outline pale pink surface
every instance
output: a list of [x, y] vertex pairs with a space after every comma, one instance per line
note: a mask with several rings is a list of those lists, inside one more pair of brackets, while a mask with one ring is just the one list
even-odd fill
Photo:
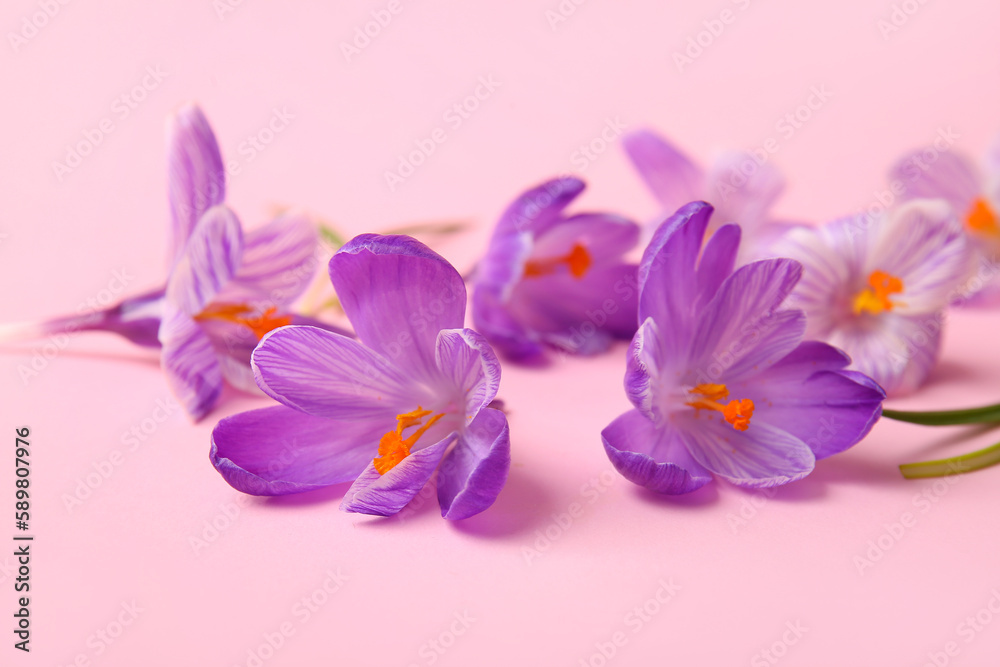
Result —
[[[0, 354], [3, 437], [12, 448], [15, 427], [31, 427], [33, 503], [32, 655], [16, 651], [6, 630], [2, 664], [158, 665], [239, 665], [286, 621], [295, 631], [263, 665], [439, 665], [602, 664], [598, 647], [621, 632], [627, 640], [609, 664], [771, 664], [758, 652], [782, 640], [788, 622], [808, 629], [779, 661], [784, 665], [921, 665], [956, 641], [955, 665], [993, 665], [1000, 654], [1000, 616], [971, 636], [958, 626], [1000, 592], [1000, 468], [942, 482], [902, 480], [896, 464], [971, 450], [998, 439], [993, 431], [956, 443], [957, 430], [883, 423], [854, 451], [820, 463], [815, 474], [768, 497], [718, 484], [681, 500], [656, 499], [612, 475], [598, 432], [628, 405], [621, 388], [623, 345], [599, 360], [560, 360], [547, 372], [506, 367], [501, 392], [509, 407], [514, 465], [496, 507], [459, 525], [440, 520], [433, 497], [407, 520], [376, 520], [337, 511], [344, 488], [281, 500], [246, 499], [226, 485], [207, 460], [211, 419], [267, 402], [240, 395], [196, 427], [177, 409], [131, 452], [124, 434], [152, 418], [169, 391], [152, 355], [98, 334], [80, 334], [35, 376], [22, 381], [18, 368], [32, 363], [33, 349]], [[464, 272], [483, 248], [492, 221], [519, 190], [549, 176], [578, 170], [573, 153], [611, 122], [658, 127], [706, 162], [719, 149], [759, 146], [773, 136], [781, 148], [773, 158], [792, 183], [778, 210], [785, 218], [821, 220], [866, 206], [885, 185], [885, 169], [900, 152], [931, 142], [940, 128], [954, 127], [960, 148], [978, 156], [1000, 126], [995, 2], [928, 3], [885, 40], [876, 25], [894, 11], [892, 2], [615, 3], [593, 0], [553, 30], [545, 15], [560, 2], [411, 3], [349, 64], [338, 47], [387, 3], [242, 3], [220, 20], [210, 0], [178, 3], [70, 2], [16, 53], [7, 43], [0, 81], [5, 92], [0, 267], [5, 322], [60, 314], [97, 295], [124, 269], [133, 293], [163, 280], [166, 225], [164, 123], [170, 111], [189, 99], [200, 102], [217, 130], [225, 157], [243, 166], [231, 180], [229, 200], [247, 225], [261, 224], [275, 206], [300, 205], [354, 233], [422, 220], [471, 219], [474, 232], [436, 247]], [[1000, 401], [999, 314], [963, 313], [950, 318], [942, 363], [925, 391], [892, 407], [954, 407]], [[592, 185], [582, 204], [650, 219], [656, 206], [614, 145], [581, 173]], [[448, 140], [392, 194], [382, 173], [440, 125]], [[116, 129], [60, 183], [51, 164], [107, 116]], [[734, 22], [681, 74], [671, 56], [728, 7]], [[833, 95], [793, 137], [783, 139], [774, 124], [808, 98], [812, 86], [825, 86]], [[450, 128], [441, 115], [490, 75], [502, 84], [460, 128]], [[69, 512], [62, 499], [117, 450], [123, 459], [80, 506]], [[157, 65], [168, 75], [125, 119], [111, 105]], [[295, 117], [252, 162], [240, 143], [267, 125], [276, 107]], [[294, 606], [324, 583], [329, 570], [350, 577], [305, 623]], [[109, 647], [92, 637], [134, 600], [143, 612]], [[662, 579], [682, 587], [647, 623], [625, 615], [656, 595]], [[0, 611], [9, 622], [15, 598], [8, 547], [0, 551]], [[40, 7], [34, 0], [4, 3], [3, 32], [16, 31]], [[3, 542], [13, 533], [12, 456], [2, 474]], [[856, 563], [879, 538], [893, 546], [862, 575]], [[896, 540], [883, 535], [909, 511], [917, 522]], [[475, 620], [451, 645], [449, 630], [463, 612]], [[583, 512], [564, 529], [556, 519], [576, 502]], [[213, 540], [205, 527], [240, 512]], [[450, 647], [440, 656], [426, 643], [438, 639]]]

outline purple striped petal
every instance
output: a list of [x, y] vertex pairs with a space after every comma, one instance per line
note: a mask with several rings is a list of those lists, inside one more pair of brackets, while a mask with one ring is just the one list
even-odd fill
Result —
[[747, 381], [729, 386], [731, 396], [754, 401], [755, 409], [750, 428], [762, 421], [794, 436], [808, 445], [818, 460], [850, 448], [864, 437], [879, 418], [885, 392], [868, 377], [861, 374], [842, 370], [850, 361], [841, 351], [823, 343], [809, 341], [802, 344], [778, 363]]
[[801, 277], [802, 266], [793, 260], [773, 259], [759, 261], [739, 268], [725, 281], [699, 318], [691, 350], [691, 366], [700, 369], [718, 369], [718, 376], [711, 377], [709, 381], [736, 381], [746, 375], [755, 373], [779, 361], [800, 343], [806, 327], [805, 314], [798, 310], [777, 310]]
[[845, 328], [838, 331], [830, 338], [830, 342], [848, 353], [853, 361], [851, 368], [872, 377], [891, 398], [909, 394], [922, 386], [937, 361], [944, 317], [941, 312], [918, 317], [909, 317], [889, 312], [874, 318], [870, 326]]
[[261, 309], [285, 306], [300, 296], [308, 286], [320, 265], [316, 255], [319, 239], [316, 227], [306, 216], [299, 214], [285, 214], [262, 227], [245, 233], [241, 265], [230, 282], [218, 297], [220, 301], [239, 303], [251, 303]]
[[[933, 148], [925, 151], [917, 151], [903, 157], [890, 169], [890, 180], [902, 182], [905, 186], [904, 199], [932, 198], [942, 198], [948, 201], [958, 215], [964, 215], [969, 209], [974, 199], [979, 196], [982, 190], [982, 181], [978, 169], [967, 157], [953, 152], [939, 152]], [[932, 161], [922, 155], [931, 152], [936, 156]]]
[[628, 348], [626, 372], [624, 381], [625, 393], [636, 409], [650, 419], [659, 421], [662, 417], [657, 401], [656, 395], [662, 375], [672, 376], [681, 370], [677, 359], [666, 358], [660, 346], [661, 337], [659, 328], [653, 318], [648, 318], [640, 325]]
[[563, 210], [587, 187], [583, 181], [575, 177], [562, 177], [545, 182], [523, 193], [505, 210], [497, 224], [494, 234], [494, 240], [502, 237], [527, 233], [539, 237], [551, 227], [561, 220]]
[[639, 130], [625, 135], [621, 140], [623, 146], [629, 158], [651, 191], [665, 211], [673, 211], [691, 201], [705, 198], [705, 175], [703, 170], [677, 148], [655, 133], [648, 130]]
[[264, 337], [253, 352], [252, 362], [258, 386], [271, 397], [285, 405], [313, 415], [337, 419], [382, 418], [391, 427], [397, 414], [407, 412], [426, 402], [429, 396], [402, 373], [397, 365], [355, 340], [319, 328], [293, 325], [275, 329]]
[[605, 450], [614, 467], [628, 480], [653, 491], [666, 494], [682, 494], [694, 491], [711, 481], [711, 473], [695, 460], [688, 451], [680, 434], [668, 425], [658, 426], [636, 409], [622, 414], [601, 432]]
[[478, 514], [492, 505], [506, 482], [511, 460], [509, 430], [506, 417], [501, 411], [488, 408], [481, 411], [458, 440], [456, 447], [445, 456], [438, 476], [437, 489], [443, 518], [453, 520], [459, 520]]
[[900, 206], [884, 222], [873, 229], [869, 262], [869, 268], [881, 270], [902, 279], [904, 292], [898, 296], [896, 311], [906, 315], [919, 315], [939, 310], [946, 306], [958, 286], [968, 273], [970, 250], [965, 233], [948, 204], [941, 200], [916, 200]]
[[437, 443], [412, 453], [383, 475], [380, 475], [371, 462], [364, 469], [347, 492], [340, 507], [342, 511], [381, 516], [390, 516], [399, 512], [426, 484], [434, 473], [449, 446], [458, 438], [458, 434], [453, 432]]
[[417, 377], [432, 382], [439, 374], [435, 359], [437, 334], [441, 329], [463, 329], [466, 303], [465, 284], [458, 272], [443, 258], [418, 241], [407, 236], [384, 236], [365, 234], [356, 237], [343, 246], [330, 261], [329, 270], [336, 293], [359, 339], [366, 345]]
[[721, 227], [713, 234], [705, 245], [701, 258], [698, 263], [697, 272], [698, 295], [694, 301], [698, 304], [708, 304], [718, 291], [722, 284], [733, 272], [740, 247], [742, 234], [740, 226], [735, 224], [726, 224]]
[[194, 421], [200, 420], [213, 408], [221, 393], [223, 385], [223, 375], [211, 340], [195, 321], [168, 302], [164, 310], [164, 317], [159, 334], [162, 345], [161, 364], [172, 392]]
[[192, 234], [183, 252], [172, 270], [166, 289], [166, 299], [177, 305], [179, 309], [190, 316], [195, 316], [205, 308], [238, 270], [242, 258], [243, 238], [239, 220], [231, 210], [224, 206], [217, 206], [206, 212], [199, 225]]
[[168, 195], [171, 213], [171, 224], [168, 242], [168, 254], [170, 266], [178, 259], [202, 216], [209, 209], [223, 202], [225, 197], [225, 172], [219, 147], [214, 134], [206, 118], [197, 106], [189, 105], [179, 110], [168, 129]]
[[710, 471], [739, 486], [757, 488], [780, 485], [803, 478], [814, 469], [815, 457], [811, 449], [798, 438], [765, 422], [752, 420], [748, 430], [740, 432], [723, 420], [718, 413], [706, 411], [691, 411], [675, 415], [675, 422], [693, 459]]
[[222, 419], [213, 430], [210, 457], [213, 465], [231, 486], [244, 493], [266, 496], [305, 492], [353, 480], [370, 464], [377, 452], [379, 439], [387, 429], [386, 424], [377, 420], [336, 420], [313, 416], [285, 406], [274, 406], [241, 413]]
[[436, 350], [436, 360], [446, 384], [444, 391], [448, 394], [464, 397], [465, 404], [461, 406], [462, 414], [472, 418], [495, 398], [499, 387], [501, 372], [500, 364], [490, 345], [483, 336], [470, 329], [442, 330], [438, 335]]

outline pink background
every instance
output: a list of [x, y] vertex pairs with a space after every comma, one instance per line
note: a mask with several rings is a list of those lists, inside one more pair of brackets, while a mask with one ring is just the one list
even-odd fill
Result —
[[[15, 651], [9, 628], [15, 602], [9, 548], [0, 548], [2, 664], [93, 665], [538, 665], [925, 665], [994, 665], [1000, 652], [1000, 468], [942, 482], [902, 480], [895, 465], [985, 447], [998, 434], [882, 423], [855, 450], [820, 464], [814, 475], [769, 496], [718, 484], [676, 501], [650, 496], [612, 474], [598, 432], [628, 405], [621, 388], [623, 346], [599, 360], [560, 360], [547, 372], [506, 366], [501, 391], [509, 406], [514, 460], [508, 485], [491, 511], [456, 525], [440, 520], [433, 497], [401, 522], [339, 513], [343, 488], [282, 500], [247, 499], [227, 486], [206, 460], [212, 419], [267, 402], [238, 394], [202, 424], [156, 409], [170, 396], [154, 356], [107, 335], [79, 334], [27, 380], [19, 374], [42, 346], [0, 354], [0, 424], [9, 447], [19, 426], [31, 427], [33, 508], [32, 654]], [[773, 160], [791, 181], [778, 213], [816, 222], [866, 206], [886, 184], [885, 169], [900, 152], [931, 142], [942, 127], [959, 133], [957, 148], [978, 156], [999, 128], [998, 7], [988, 2], [899, 2], [915, 13], [885, 38], [877, 23], [891, 18], [894, 2], [586, 2], [553, 28], [547, 17], [561, 2], [410, 2], [349, 62], [340, 47], [389, 3], [243, 2], [220, 17], [214, 2], [48, 2], [60, 10], [24, 44], [0, 46], [3, 136], [0, 177], [0, 268], [4, 321], [66, 313], [116, 287], [115, 270], [128, 276], [128, 294], [164, 280], [165, 186], [164, 122], [185, 100], [200, 102], [215, 127], [225, 156], [241, 166], [230, 182], [229, 200], [248, 225], [261, 224], [276, 207], [297, 204], [353, 233], [426, 220], [470, 220], [474, 231], [435, 246], [462, 271], [472, 266], [497, 215], [518, 191], [547, 177], [581, 169], [577, 148], [598, 138], [608, 122], [657, 127], [706, 162], [719, 150], [779, 142]], [[999, 401], [998, 314], [960, 313], [949, 319], [941, 365], [924, 392], [892, 407], [953, 407]], [[647, 221], [657, 208], [614, 144], [581, 172], [591, 185], [580, 206], [612, 209]], [[440, 125], [447, 140], [393, 193], [383, 173]], [[61, 181], [52, 165], [106, 118], [114, 130]], [[791, 137], [782, 137], [775, 124], [822, 85], [833, 95]], [[734, 20], [681, 72], [672, 58], [727, 8]], [[457, 129], [445, 122], [444, 111], [473, 93], [481, 76], [500, 85]], [[10, 0], [0, 12], [3, 33], [16, 33], [41, 10], [38, 0]], [[295, 116], [253, 160], [244, 141], [267, 126], [276, 108]], [[7, 455], [2, 474], [3, 542], [13, 533], [13, 463]], [[149, 67], [165, 74], [126, 115], [117, 99], [141, 83]], [[92, 472], [111, 471], [81, 504], [68, 510], [64, 501]], [[344, 580], [332, 594], [322, 590], [329, 571]], [[147, 429], [144, 442], [125, 439], [131, 428]], [[134, 602], [141, 610], [133, 620], [122, 608]]]

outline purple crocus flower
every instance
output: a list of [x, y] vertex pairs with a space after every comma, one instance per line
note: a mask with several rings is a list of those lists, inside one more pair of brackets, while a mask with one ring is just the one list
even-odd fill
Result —
[[602, 433], [605, 450], [617, 470], [629, 480], [654, 491], [670, 494], [687, 493], [705, 485], [714, 474], [743, 487], [769, 487], [800, 479], [812, 471], [816, 461], [849, 448], [867, 434], [880, 415], [884, 393], [874, 381], [859, 373], [843, 370], [850, 363], [846, 354], [822, 342], [803, 341], [805, 314], [781, 305], [801, 276], [801, 265], [790, 259], [761, 260], [733, 270], [740, 240], [740, 228], [730, 223], [719, 228], [701, 251], [712, 208], [702, 201], [682, 207], [657, 229], [640, 263], [639, 328], [629, 350], [624, 389], [635, 408], [615, 419]]
[[165, 286], [125, 300], [115, 306], [33, 324], [0, 326], [0, 341], [21, 341], [78, 331], [112, 331], [140, 345], [162, 349], [161, 360], [171, 388], [192, 418], [200, 419], [214, 406], [221, 392], [224, 378], [237, 388], [258, 393], [250, 366], [250, 353], [261, 337], [273, 328], [295, 322], [327, 327], [313, 319], [287, 313], [286, 306], [306, 289], [318, 265], [314, 255], [319, 246], [318, 231], [304, 215], [286, 214], [257, 229], [244, 233], [235, 214], [223, 204], [225, 193], [225, 170], [215, 135], [200, 109], [192, 105], [180, 109], [168, 128], [168, 193], [171, 215], [168, 237], [168, 278]]
[[872, 376], [892, 397], [911, 393], [925, 381], [938, 356], [944, 310], [968, 271], [968, 246], [964, 234], [950, 207], [943, 200], [916, 200], [874, 217], [858, 215], [836, 221], [819, 228], [804, 228], [793, 231], [774, 247], [774, 253], [800, 261], [804, 267], [804, 277], [793, 293], [794, 305], [804, 310], [808, 318], [807, 337], [824, 340], [846, 351], [854, 360], [852, 368]]
[[475, 270], [472, 309], [474, 325], [496, 348], [515, 361], [535, 362], [543, 360], [546, 345], [576, 354], [593, 354], [606, 350], [615, 339], [629, 340], [636, 328], [636, 265], [624, 262], [623, 255], [634, 247], [639, 237], [638, 225], [618, 216], [602, 213], [583, 213], [567, 216], [562, 212], [585, 188], [584, 182], [571, 176], [548, 181], [522, 194], [500, 217], [485, 256]]
[[331, 258], [329, 269], [334, 288], [356, 332], [358, 340], [310, 326], [289, 326], [268, 333], [252, 354], [257, 385], [282, 405], [250, 411], [222, 419], [212, 433], [211, 462], [233, 488], [253, 495], [277, 495], [303, 492], [354, 480], [340, 506], [344, 511], [386, 516], [399, 512], [437, 472], [437, 492], [444, 518], [462, 519], [483, 511], [493, 503], [505, 481], [510, 463], [508, 426], [504, 413], [489, 407], [497, 392], [501, 368], [491, 347], [482, 336], [464, 327], [466, 288], [458, 272], [441, 257], [411, 237], [365, 234], [352, 239]]
[[950, 204], [963, 227], [970, 243], [970, 278], [955, 305], [991, 306], [1000, 304], [1000, 188], [1000, 138], [989, 150], [984, 168], [980, 169], [971, 159], [957, 152], [942, 152], [932, 147], [904, 156], [892, 168], [890, 177], [904, 188], [900, 200], [905, 201], [921, 198], [943, 198]]
[[263, 227], [244, 233], [236, 214], [225, 205], [225, 171], [216, 138], [200, 109], [190, 105], [179, 112], [173, 122], [169, 140], [169, 172], [168, 189], [171, 212], [171, 268], [165, 292], [162, 323], [157, 334], [163, 346], [162, 365], [174, 394], [194, 419], [201, 419], [217, 403], [225, 380], [239, 389], [256, 392], [249, 356], [259, 340], [272, 329], [296, 322], [327, 326], [289, 313], [286, 307], [306, 289], [317, 265], [314, 254], [318, 247], [318, 232], [306, 217], [293, 214], [281, 216]]
[[720, 156], [710, 169], [704, 169], [666, 139], [650, 130], [637, 130], [622, 137], [623, 147], [636, 169], [660, 204], [665, 216], [688, 202], [702, 200], [710, 203], [716, 208], [708, 232], [708, 237], [723, 223], [735, 223], [740, 225], [743, 237], [737, 261], [737, 266], [766, 255], [768, 246], [797, 224], [776, 220], [769, 211], [784, 189], [786, 181], [777, 169], [766, 161], [757, 159], [750, 153], [728, 152]]

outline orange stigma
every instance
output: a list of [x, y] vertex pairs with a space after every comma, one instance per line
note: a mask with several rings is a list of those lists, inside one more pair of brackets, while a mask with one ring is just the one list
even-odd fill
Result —
[[896, 306], [904, 304], [891, 301], [889, 296], [903, 292], [903, 283], [901, 279], [879, 270], [875, 270], [870, 274], [868, 282], [869, 286], [858, 293], [854, 298], [853, 307], [854, 314], [868, 313], [875, 315], [891, 310]]
[[749, 399], [733, 400], [724, 405], [720, 401], [725, 400], [730, 394], [725, 384], [707, 384], [698, 384], [687, 393], [701, 397], [686, 404], [697, 409], [702, 409], [720, 412], [728, 423], [732, 425], [735, 430], [746, 431], [749, 427], [751, 418], [755, 407], [753, 401]]
[[408, 456], [412, 448], [423, 434], [435, 423], [443, 417], [443, 413], [434, 415], [408, 437], [403, 439], [403, 431], [408, 428], [419, 425], [423, 422], [424, 418], [432, 414], [430, 410], [423, 410], [419, 405], [416, 410], [396, 416], [397, 426], [394, 431], [390, 431], [383, 435], [380, 441], [378, 451], [379, 456], [373, 460], [374, 467], [381, 476], [392, 469]]
[[275, 316], [278, 308], [272, 307], [260, 314], [247, 316], [246, 313], [252, 313], [253, 309], [245, 304], [218, 304], [207, 308], [196, 316], [195, 319], [203, 320], [208, 319], [216, 319], [235, 323], [249, 328], [258, 340], [262, 339], [265, 335], [274, 329], [291, 324], [293, 318], [289, 315]]
[[996, 236], [1000, 236], [1000, 222], [996, 214], [987, 201], [983, 198], [979, 196], [973, 203], [966, 215], [966, 226], [970, 232], [982, 235]]
[[525, 265], [523, 274], [527, 277], [535, 277], [554, 273], [560, 265], [566, 265], [571, 275], [575, 278], [582, 278], [590, 267], [592, 263], [592, 257], [584, 245], [576, 243], [568, 254], [561, 257], [528, 261]]

